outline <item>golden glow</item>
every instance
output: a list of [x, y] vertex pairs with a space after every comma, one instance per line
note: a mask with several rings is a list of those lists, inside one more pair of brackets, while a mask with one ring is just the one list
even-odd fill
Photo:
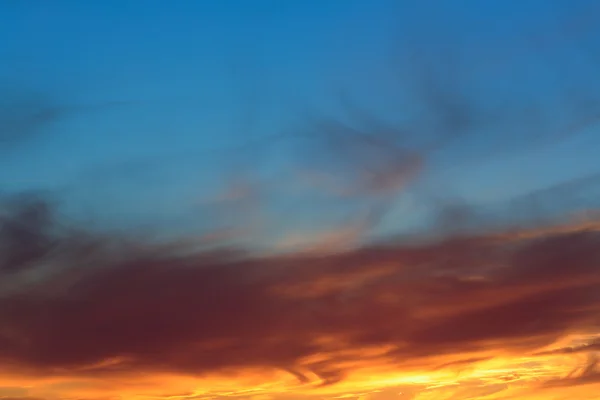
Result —
[[[206, 399], [231, 397], [258, 400], [270, 400], [290, 398], [385, 399], [443, 400], [480, 399], [563, 399], [574, 398], [588, 400], [600, 398], [600, 380], [591, 381], [586, 385], [553, 385], [549, 383], [571, 378], [581, 372], [589, 361], [590, 354], [558, 354], [511, 357], [496, 349], [498, 355], [493, 358], [471, 363], [453, 362], [462, 355], [453, 355], [429, 360], [430, 365], [412, 370], [405, 370], [384, 364], [382, 359], [377, 359], [386, 349], [365, 350], [364, 357], [368, 362], [353, 366], [352, 372], [342, 380], [331, 385], [322, 385], [319, 377], [314, 374], [306, 373], [312, 381], [303, 385], [288, 373], [256, 370], [236, 371], [229, 375], [206, 376], [202, 378], [174, 374], [146, 373], [137, 375], [102, 377], [78, 377], [60, 376], [40, 378], [11, 377], [6, 375], [0, 381], [0, 396], [5, 397], [17, 393], [22, 397], [54, 399], [76, 397], [90, 399]], [[590, 338], [582, 337], [566, 337], [562, 344], [580, 345]], [[313, 363], [328, 357], [315, 355], [305, 363]], [[434, 365], [444, 365], [445, 360], [448, 366], [434, 369]], [[473, 356], [465, 353], [464, 359]]]

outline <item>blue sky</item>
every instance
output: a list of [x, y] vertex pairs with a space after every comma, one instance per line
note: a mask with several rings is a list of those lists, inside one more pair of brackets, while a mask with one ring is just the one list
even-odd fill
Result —
[[[340, 90], [385, 121], [415, 124], [407, 142], [419, 142], [436, 131], [428, 104], [414, 91], [425, 65], [408, 62], [411, 48], [424, 52], [439, 85], [451, 92], [456, 86], [487, 120], [467, 135], [427, 158], [421, 189], [480, 203], [499, 201], [595, 171], [600, 165], [595, 154], [600, 142], [593, 122], [577, 135], [559, 136], [594, 113], [577, 106], [563, 94], [570, 88], [593, 98], [598, 84], [594, 65], [584, 50], [600, 43], [584, 11], [591, 1], [446, 1], [414, 2], [395, 0], [297, 0], [153, 1], [26, 1], [0, 2], [0, 88], [4, 91], [2, 129], [19, 139], [4, 141], [0, 153], [0, 186], [5, 192], [39, 189], [55, 191], [71, 211], [120, 224], [184, 220], [188, 222], [203, 197], [216, 191], [225, 176], [242, 172], [260, 164], [263, 176], [295, 186], [283, 172], [291, 146], [281, 145], [232, 153], [215, 150], [273, 135], [286, 134], [302, 128], [307, 109], [335, 117], [341, 116], [338, 94]], [[317, 210], [329, 204], [303, 198], [294, 202], [272, 193], [268, 205], [284, 214], [291, 225], [318, 225]], [[414, 199], [400, 201], [381, 229], [394, 230], [417, 212]], [[31, 121], [29, 114], [48, 109], [57, 110], [56, 117]], [[543, 113], [542, 125], [536, 125], [532, 103]], [[446, 54], [454, 54], [458, 61], [455, 69]], [[32, 122], [24, 127], [14, 120]]]

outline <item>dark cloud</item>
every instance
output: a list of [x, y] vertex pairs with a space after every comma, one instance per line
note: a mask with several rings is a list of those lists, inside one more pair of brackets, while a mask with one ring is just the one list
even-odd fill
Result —
[[0, 247], [2, 256], [0, 258], [0, 271], [6, 272], [26, 268], [32, 263], [45, 256], [51, 249], [53, 245], [53, 239], [50, 230], [52, 226], [52, 212], [48, 203], [36, 196], [26, 195], [20, 195], [4, 199], [3, 208], [7, 211], [6, 215], [0, 215]]
[[557, 349], [549, 350], [536, 353], [535, 355], [539, 356], [552, 355], [571, 354], [582, 353], [586, 353], [594, 351], [600, 351], [600, 339], [596, 339], [582, 345], [565, 347]]
[[[44, 234], [40, 224], [29, 225], [29, 229], [41, 237], [52, 237], [53, 249], [30, 254], [27, 269], [8, 264], [2, 268], [0, 295], [0, 367], [31, 374], [52, 375], [124, 374], [142, 371], [166, 371], [196, 374], [251, 368], [279, 369], [290, 373], [306, 384], [318, 376], [323, 386], [342, 381], [353, 363], [370, 359], [378, 363], [409, 364], [446, 354], [456, 359], [445, 366], [485, 360], [473, 354], [491, 348], [523, 354], [553, 342], [567, 332], [586, 332], [600, 328], [597, 313], [600, 303], [600, 233], [593, 231], [566, 233], [551, 233], [532, 239], [465, 238], [414, 246], [373, 247], [326, 256], [294, 256], [248, 257], [236, 251], [204, 252], [180, 252], [167, 247], [124, 240], [110, 240], [59, 229]], [[371, 357], [359, 351], [374, 346], [387, 346], [388, 352]], [[16, 235], [25, 249], [32, 237]]]

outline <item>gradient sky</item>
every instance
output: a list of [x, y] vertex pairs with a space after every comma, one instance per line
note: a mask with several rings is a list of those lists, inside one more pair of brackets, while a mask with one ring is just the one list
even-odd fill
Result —
[[[188, 212], [204, 195], [216, 191], [224, 169], [244, 169], [266, 158], [274, 160], [261, 170], [268, 176], [281, 175], [281, 151], [277, 146], [264, 147], [258, 156], [214, 152], [235, 143], [299, 130], [308, 109], [336, 118], [340, 115], [338, 92], [342, 90], [360, 105], [386, 121], [427, 120], [428, 105], [410, 88], [417, 79], [408, 55], [411, 50], [424, 51], [443, 91], [453, 80], [470, 102], [499, 115], [505, 126], [491, 121], [472, 129], [471, 136], [428, 159], [427, 187], [476, 202], [496, 201], [595, 171], [595, 135], [589, 134], [541, 149], [533, 137], [568, 132], [567, 124], [589, 119], [589, 113], [581, 117], [563, 109], [579, 99], [564, 98], [563, 90], [570, 85], [587, 95], [597, 83], [585, 51], [597, 38], [585, 16], [585, 2], [510, 1], [416, 4], [398, 1], [227, 1], [211, 2], [184, 1], [169, 5], [160, 1], [45, 2], [39, 1], [7, 1], [0, 4], [0, 83], [6, 92], [3, 101], [15, 108], [12, 116], [23, 119], [43, 108], [60, 110], [47, 120], [31, 121], [24, 127], [7, 119], [12, 142], [3, 144], [0, 177], [4, 191], [38, 189], [67, 190], [74, 208], [112, 221], [189, 218]], [[543, 108], [542, 129], [521, 120], [524, 106]], [[404, 204], [389, 221], [392, 230], [403, 214], [416, 212]], [[419, 128], [411, 135], [413, 141], [440, 128]], [[315, 208], [295, 204], [294, 213], [304, 215]], [[445, 51], [455, 55], [459, 67], [451, 69]]]
[[[553, 399], [572, 398], [595, 400], [598, 386], [600, 225], [570, 224], [508, 233], [502, 230], [478, 232], [474, 239], [360, 251], [352, 250], [369, 232], [384, 236], [442, 221], [438, 214], [445, 205], [465, 205], [482, 227], [490, 216], [508, 223], [547, 210], [555, 217], [567, 211], [597, 208], [600, 95], [600, 39], [595, 1], [503, 0], [428, 1], [366, 0], [78, 1], [0, 0], [0, 191], [6, 195], [40, 191], [57, 203], [60, 217], [88, 235], [58, 230], [52, 253], [44, 250], [45, 234], [27, 236], [0, 226], [0, 239], [8, 241], [9, 262], [0, 258], [0, 399], [87, 400], [205, 399], [230, 396], [246, 400], [337, 398], [376, 400]], [[233, 260], [226, 254], [181, 253], [136, 235], [112, 236], [97, 226], [179, 234], [177, 245], [202, 242], [188, 233], [208, 233], [220, 245], [233, 240], [298, 251], [291, 258], [273, 254], [262, 260]], [[340, 252], [313, 257], [315, 249]], [[220, 227], [238, 228], [231, 239]], [[384, 145], [370, 147], [360, 134]]]

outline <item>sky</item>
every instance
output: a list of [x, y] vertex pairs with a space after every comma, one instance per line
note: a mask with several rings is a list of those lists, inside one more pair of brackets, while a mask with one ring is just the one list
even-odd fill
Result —
[[[257, 400], [309, 398], [396, 399], [593, 399], [600, 372], [597, 367], [599, 258], [595, 220], [599, 179], [600, 33], [594, 22], [599, 8], [591, 1], [506, 0], [502, 1], [314, 0], [128, 1], [0, 1], [0, 244], [5, 255], [0, 264], [0, 339], [0, 399], [200, 399], [232, 397]], [[415, 234], [436, 239], [415, 245], [398, 239]], [[373, 247], [384, 239], [390, 248]]]
[[[220, 183], [243, 170], [254, 179], [278, 184], [279, 202], [315, 224], [323, 217], [303, 200], [294, 201], [280, 182], [297, 182], [298, 169], [316, 169], [315, 143], [304, 143], [310, 114], [335, 119], [353, 117], [343, 106], [342, 96], [386, 122], [412, 131], [399, 147], [421, 152], [431, 173], [421, 179], [432, 196], [450, 196], [480, 203], [495, 202], [589, 173], [596, 166], [593, 135], [589, 129], [577, 129], [577, 138], [540, 147], [533, 138], [559, 136], [594, 119], [593, 112], [567, 109], [581, 100], [565, 93], [572, 88], [585, 101], [597, 84], [587, 48], [596, 40], [593, 24], [585, 23], [585, 3], [530, 1], [522, 3], [437, 2], [434, 7], [401, 1], [235, 2], [181, 2], [167, 7], [163, 2], [61, 2], [50, 4], [38, 1], [3, 3], [0, 84], [4, 87], [7, 116], [3, 116], [5, 146], [0, 177], [4, 191], [47, 190], [72, 200], [61, 200], [79, 214], [117, 224], [147, 225], [149, 219], [178, 223], [194, 219], [198, 202], [220, 190]], [[441, 95], [479, 108], [469, 112], [483, 116], [479, 125], [464, 129], [468, 136], [432, 154], [422, 147], [432, 136], [454, 135], [432, 118], [441, 103], [432, 97]], [[406, 205], [399, 208], [386, 231], [403, 224], [401, 215], [419, 212]], [[526, 120], [527, 108], [541, 109], [540, 122]], [[427, 94], [426, 84], [446, 94]], [[271, 136], [287, 138], [265, 146]], [[533, 149], [519, 150], [524, 142], [532, 142]], [[568, 154], [578, 154], [571, 163]]]

